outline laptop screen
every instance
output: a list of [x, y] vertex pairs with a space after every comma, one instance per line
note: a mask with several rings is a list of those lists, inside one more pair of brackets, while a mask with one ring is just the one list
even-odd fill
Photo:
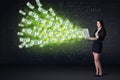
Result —
[[83, 30], [82, 28], [83, 34], [83, 35], [85, 38], [89, 38], [90, 37], [89, 32], [90, 31], [86, 28], [84, 28]]

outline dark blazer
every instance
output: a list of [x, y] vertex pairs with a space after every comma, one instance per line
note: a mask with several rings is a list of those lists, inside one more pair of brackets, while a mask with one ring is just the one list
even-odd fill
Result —
[[[99, 38], [96, 40], [103, 41], [106, 35], [106, 30], [102, 29], [98, 32], [98, 34]], [[97, 32], [97, 28], [94, 32], [93, 36], [95, 37], [95, 33]]]

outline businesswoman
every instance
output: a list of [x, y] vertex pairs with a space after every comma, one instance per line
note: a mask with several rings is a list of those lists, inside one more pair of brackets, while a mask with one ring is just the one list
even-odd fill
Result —
[[104, 27], [103, 22], [98, 20], [96, 23], [97, 28], [94, 33], [93, 37], [87, 39], [94, 41], [93, 42], [92, 49], [92, 53], [94, 58], [94, 62], [96, 70], [96, 76], [97, 76], [101, 77], [102, 75], [102, 68], [100, 60], [100, 56], [102, 49], [103, 45], [103, 41], [106, 35], [106, 31]]

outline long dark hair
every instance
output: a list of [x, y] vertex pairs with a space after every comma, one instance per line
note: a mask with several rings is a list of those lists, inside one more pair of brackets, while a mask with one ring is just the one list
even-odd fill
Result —
[[102, 39], [103, 40], [105, 38], [106, 34], [106, 30], [104, 26], [104, 24], [102, 20], [96, 20], [99, 21], [102, 27], [98, 34]]

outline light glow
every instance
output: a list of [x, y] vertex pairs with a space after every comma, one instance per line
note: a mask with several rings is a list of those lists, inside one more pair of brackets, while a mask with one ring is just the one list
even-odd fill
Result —
[[50, 8], [47, 10], [43, 9], [42, 6], [42, 5], [39, 0], [36, 0], [37, 7], [33, 6], [30, 2], [26, 2], [28, 3], [26, 4], [29, 9], [28, 12], [22, 11], [24, 10], [19, 10], [19, 13], [24, 16], [21, 20], [19, 24], [17, 25], [20, 26], [20, 31], [16, 34], [19, 36], [19, 40], [21, 44], [20, 43], [19, 48], [27, 47], [25, 48], [31, 47], [36, 45], [42, 48], [43, 47], [46, 45], [55, 43], [58, 44], [65, 42], [69, 42], [71, 40], [76, 40], [74, 39], [81, 40], [83, 37], [82, 29], [78, 26], [72, 25], [74, 24], [67, 19], [64, 19], [56, 14], [54, 10], [51, 8]]

